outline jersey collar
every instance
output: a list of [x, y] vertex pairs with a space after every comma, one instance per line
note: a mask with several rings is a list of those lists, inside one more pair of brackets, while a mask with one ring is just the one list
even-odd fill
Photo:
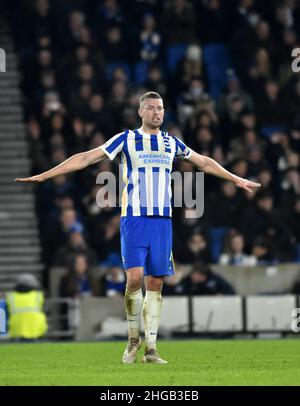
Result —
[[161, 130], [159, 130], [158, 134], [153, 134], [147, 133], [142, 130], [142, 127], [141, 127], [137, 129], [138, 132], [143, 135], [154, 135], [161, 136], [162, 134]]

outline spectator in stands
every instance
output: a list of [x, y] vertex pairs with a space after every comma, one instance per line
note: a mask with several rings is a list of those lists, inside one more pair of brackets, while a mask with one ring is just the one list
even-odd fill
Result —
[[266, 190], [270, 190], [274, 191], [274, 186], [272, 177], [272, 173], [269, 167], [264, 169], [262, 169], [258, 174], [257, 178], [258, 182], [262, 185], [262, 188]]
[[55, 255], [53, 262], [54, 266], [66, 266], [68, 263], [70, 258], [77, 254], [81, 254], [85, 256], [91, 266], [95, 266], [98, 262], [97, 255], [94, 250], [89, 247], [81, 232], [75, 230], [69, 234], [69, 238], [67, 244], [58, 249]]
[[54, 132], [49, 141], [49, 145], [51, 149], [52, 152], [59, 151], [65, 151], [65, 145], [63, 135], [59, 132]]
[[197, 262], [210, 263], [210, 254], [207, 241], [203, 234], [199, 233], [200, 232], [195, 232], [188, 240], [186, 244], [182, 244], [181, 242], [177, 245], [175, 249], [176, 255], [175, 257], [178, 262], [184, 264], [191, 264]]
[[230, 35], [230, 28], [232, 24], [230, 14], [225, 12], [225, 4], [220, 0], [208, 0], [204, 2], [197, 2], [195, 3], [199, 10], [198, 12], [199, 18], [197, 27], [199, 36], [201, 41], [208, 44], [213, 43], [220, 43], [226, 41]]
[[[114, 253], [120, 253], [120, 236], [119, 231], [120, 215], [115, 213], [110, 207], [106, 212], [107, 216], [107, 222], [103, 224], [100, 217], [97, 218], [92, 226], [92, 240], [96, 243], [94, 243], [98, 254], [101, 260], [105, 260], [109, 254]], [[105, 218], [105, 211], [103, 211], [103, 215]]]
[[112, 78], [111, 82], [112, 84], [116, 82], [122, 82], [127, 85], [129, 84], [129, 73], [125, 68], [121, 66], [117, 66], [113, 71], [112, 74]]
[[82, 83], [79, 88], [77, 93], [71, 93], [68, 98], [68, 106], [70, 110], [75, 117], [82, 118], [87, 116], [89, 107], [89, 100], [92, 94], [92, 88], [91, 84], [87, 83]]
[[244, 210], [242, 216], [241, 227], [246, 238], [248, 245], [252, 245], [257, 237], [265, 237], [263, 241], [268, 243], [263, 245], [263, 258], [265, 254], [269, 256], [269, 251], [272, 246], [272, 252], [276, 252], [276, 256], [283, 261], [289, 260], [293, 260], [295, 253], [295, 241], [292, 232], [284, 220], [279, 210], [274, 209], [274, 200], [270, 192], [262, 190], [257, 193], [256, 202], [256, 206]]
[[163, 74], [162, 70], [159, 65], [155, 64], [154, 64], [149, 67], [147, 80], [144, 82], [143, 86], [147, 89], [153, 91], [155, 91], [164, 96], [166, 95], [167, 88], [165, 82], [163, 78]]
[[35, 98], [36, 110], [38, 110], [38, 106], [40, 106], [46, 93], [51, 92], [57, 92], [57, 84], [54, 72], [53, 70], [49, 70], [49, 71], [42, 72], [40, 75], [40, 80], [36, 88], [34, 96]]
[[45, 229], [47, 232], [45, 237], [46, 239], [49, 254], [48, 258], [52, 261], [55, 250], [56, 251], [67, 243], [70, 233], [76, 231], [83, 234], [84, 229], [83, 225], [77, 218], [77, 214], [74, 208], [64, 208], [60, 214], [58, 222], [54, 223], [52, 217], [48, 219], [46, 218], [44, 219], [45, 225]]
[[257, 237], [254, 241], [252, 250], [252, 254], [255, 258], [255, 265], [262, 266], [273, 265], [278, 263], [278, 260], [275, 258], [270, 246], [270, 245], [265, 237]]
[[258, 48], [263, 48], [267, 50], [270, 56], [274, 56], [275, 50], [274, 38], [272, 38], [271, 33], [270, 26], [268, 22], [264, 20], [260, 20], [256, 26], [256, 37], [254, 42], [254, 46]]
[[56, 91], [48, 91], [48, 92], [44, 94], [43, 102], [41, 106], [41, 110], [42, 118], [46, 121], [53, 113], [54, 112], [64, 111], [64, 107], [61, 101], [61, 99], [60, 94]]
[[205, 111], [201, 111], [193, 116], [187, 126], [187, 132], [190, 132], [189, 137], [187, 133], [187, 139], [193, 140], [191, 139], [195, 138], [193, 136], [196, 130], [201, 128], [205, 128], [210, 129], [213, 133], [217, 133], [218, 131], [218, 117], [214, 114], [210, 114], [211, 112], [206, 110]]
[[38, 121], [35, 117], [31, 117], [27, 124], [27, 138], [29, 142], [29, 149], [30, 157], [32, 161], [33, 165], [33, 171], [34, 173], [49, 169], [50, 165], [49, 166], [49, 161], [46, 155], [43, 141], [41, 135], [41, 127]]
[[[96, 124], [97, 128], [109, 135], [113, 130], [112, 113], [108, 112], [104, 105], [104, 97], [100, 94], [95, 94], [91, 96], [89, 103], [89, 110], [88, 114], [86, 118], [90, 122]], [[122, 98], [121, 103], [124, 103], [124, 94], [120, 97]], [[115, 104], [117, 101], [115, 99]], [[117, 102], [120, 103], [120, 100]], [[117, 82], [120, 83], [122, 82]]]
[[[272, 77], [273, 71], [271, 56], [267, 49], [266, 49], [262, 47], [257, 49], [257, 51], [255, 55], [255, 60], [258, 77], [264, 80], [265, 81], [260, 83], [266, 83], [266, 80], [268, 80]], [[255, 93], [256, 97], [259, 94]]]
[[126, 61], [128, 57], [128, 49], [125, 44], [124, 37], [122, 30], [119, 26], [113, 26], [108, 28], [105, 40], [104, 40], [102, 48], [103, 48], [104, 56], [108, 63], [116, 62], [120, 63]]
[[192, 147], [200, 153], [202, 154], [211, 156], [214, 152], [215, 148], [219, 146], [219, 141], [209, 128], [205, 127], [201, 127], [196, 131], [194, 143], [193, 141], [192, 146]]
[[79, 298], [84, 295], [93, 295], [95, 296], [99, 294], [100, 287], [96, 279], [92, 274], [89, 265], [88, 260], [86, 256], [82, 254], [77, 254], [72, 258], [71, 258], [69, 263], [68, 270], [62, 278], [60, 282], [60, 286], [59, 290], [61, 298], [62, 297]]
[[[283, 91], [284, 102], [286, 107], [288, 116], [289, 118], [289, 122], [293, 123], [296, 128], [299, 122], [299, 116], [297, 106], [300, 101], [300, 83], [299, 76], [297, 76], [297, 73], [293, 73], [293, 74], [286, 82]], [[296, 140], [297, 138], [292, 137]], [[290, 63], [289, 66], [290, 69]], [[298, 145], [299, 147], [299, 141]], [[299, 136], [298, 139], [299, 140]]]
[[101, 285], [102, 285], [104, 290], [104, 294], [109, 297], [112, 297], [123, 296], [124, 294], [126, 282], [125, 276], [124, 272], [122, 268], [115, 266], [111, 266], [107, 271], [101, 281]]
[[259, 173], [264, 169], [268, 168], [268, 166], [267, 162], [264, 158], [263, 153], [259, 147], [260, 146], [254, 146], [249, 150], [248, 161], [249, 166], [248, 167], [248, 172], [249, 176], [256, 179]]
[[224, 113], [220, 116], [222, 122], [222, 126], [227, 130], [227, 133], [231, 129], [235, 130], [232, 132], [236, 133], [239, 124], [239, 120], [242, 113], [246, 108], [246, 102], [245, 98], [242, 97], [238, 94], [232, 93], [228, 95], [226, 109], [224, 109]]
[[195, 233], [198, 232], [202, 232], [204, 227], [202, 225], [199, 220], [196, 213], [196, 209], [183, 207], [185, 208], [179, 210], [178, 221], [174, 223], [175, 230], [175, 234], [182, 243], [183, 243]]
[[241, 88], [240, 81], [236, 74], [233, 70], [227, 70], [227, 85], [219, 99], [218, 104], [218, 110], [220, 115], [223, 116], [226, 114], [231, 114], [231, 110], [232, 98], [236, 98], [241, 101], [244, 110], [252, 111], [253, 105], [253, 101], [250, 95]]
[[[186, 275], [183, 271], [181, 267], [176, 264], [175, 263], [176, 272], [175, 274], [165, 277], [164, 280], [163, 291], [161, 292], [165, 295], [178, 295], [182, 294], [184, 288], [181, 282]], [[189, 274], [190, 270], [189, 268], [188, 272]]]
[[225, 295], [231, 295], [235, 294], [233, 287], [220, 275], [212, 271], [209, 266], [199, 264], [195, 264], [192, 271], [190, 275], [184, 279], [181, 283], [183, 287], [182, 294], [203, 295], [216, 295], [220, 294]]
[[39, 282], [35, 276], [31, 274], [22, 274], [18, 278], [13, 292], [8, 292], [6, 299], [9, 316], [9, 337], [15, 339], [28, 340], [32, 341], [43, 337], [46, 333], [48, 328], [46, 316], [43, 309], [44, 303], [44, 296]]
[[[299, 38], [294, 28], [285, 28], [282, 34], [282, 42], [284, 43], [277, 46], [276, 53], [275, 63], [277, 63], [278, 69], [278, 75], [279, 83], [286, 85], [292, 76], [293, 78], [293, 73], [291, 69], [290, 70], [291, 64], [291, 59], [292, 50], [298, 47], [299, 42]], [[290, 107], [294, 110], [294, 106]]]
[[266, 147], [266, 142], [258, 136], [256, 132], [251, 129], [247, 129], [243, 135], [239, 137], [234, 139], [230, 142], [229, 149], [230, 150], [229, 155], [229, 159], [247, 159], [251, 151], [255, 148], [259, 149], [263, 154]]
[[263, 127], [272, 127], [270, 126], [284, 127], [288, 123], [287, 119], [288, 114], [286, 110], [286, 106], [284, 105], [279, 85], [273, 80], [268, 80], [265, 85], [263, 94], [256, 100], [256, 112], [258, 119], [259, 124]]
[[285, 212], [285, 217], [287, 221], [289, 226], [296, 238], [297, 244], [300, 244], [300, 195], [297, 195], [294, 200], [294, 202], [291, 210], [288, 210], [286, 214]]
[[237, 225], [238, 217], [237, 215], [240, 209], [241, 205], [241, 200], [240, 196], [237, 192], [236, 186], [226, 181], [221, 183], [219, 191], [211, 193], [207, 198], [206, 211], [206, 215], [210, 224], [214, 227], [233, 227]]
[[165, 3], [165, 9], [162, 15], [161, 24], [163, 28], [163, 35], [165, 40], [168, 45], [175, 44], [185, 43], [185, 44], [193, 42], [196, 40], [196, 19], [192, 4], [184, 0], [172, 0], [171, 2]]
[[96, 13], [94, 17], [95, 21], [94, 23], [96, 32], [100, 38], [103, 33], [107, 31], [109, 27], [114, 26], [122, 26], [124, 22], [124, 16], [122, 11], [118, 0], [105, 0], [104, 2], [100, 2], [97, 6]]
[[160, 34], [156, 28], [156, 22], [155, 18], [151, 13], [146, 13], [143, 19], [143, 25], [142, 29], [140, 33], [140, 58], [145, 61], [152, 61], [157, 59], [159, 54], [159, 50], [161, 43], [161, 38]]
[[97, 203], [97, 195], [99, 191], [99, 186], [94, 186], [90, 191], [84, 198], [82, 201], [83, 205], [84, 205], [87, 212], [91, 217], [94, 216], [95, 216], [102, 211], [102, 209]]
[[202, 55], [202, 51], [201, 47], [197, 44], [190, 44], [187, 49], [185, 55], [179, 62], [175, 71], [174, 78], [174, 85], [176, 89], [176, 93], [182, 92], [188, 88], [189, 84], [193, 78], [198, 77], [202, 77], [205, 82], [206, 74], [205, 69], [203, 64]]
[[255, 257], [247, 255], [244, 251], [245, 243], [243, 235], [238, 233], [231, 235], [229, 242], [229, 248], [228, 253], [224, 253], [220, 256], [219, 263], [222, 265], [246, 266], [251, 266], [255, 265]]
[[76, 231], [80, 233], [83, 232], [83, 226], [81, 222], [77, 219], [76, 211], [73, 209], [65, 209], [61, 214], [60, 220], [62, 229], [61, 227], [62, 232], [66, 233], [66, 234], [71, 232]]
[[[126, 103], [128, 95], [128, 91], [127, 84], [123, 81], [115, 81], [112, 85], [111, 87], [109, 96], [107, 104], [108, 110], [111, 111], [113, 120], [115, 122], [121, 122], [122, 112], [123, 112], [125, 107], [126, 107]], [[115, 127], [114, 129], [115, 132], [118, 131]]]
[[81, 85], [86, 84], [90, 85], [92, 89], [99, 89], [99, 84], [93, 67], [94, 66], [89, 63], [85, 63], [78, 65], [76, 72], [76, 78], [74, 82], [74, 80], [70, 83], [68, 91], [70, 92], [75, 89], [80, 89]]
[[241, 160], [236, 160], [231, 163], [231, 170], [238, 176], [243, 177], [247, 177], [248, 175], [248, 164], [247, 160], [239, 159]]
[[53, 71], [54, 68], [53, 63], [53, 56], [50, 50], [44, 49], [38, 53], [37, 60], [39, 73], [47, 72], [49, 71]]
[[241, 130], [256, 130], [257, 127], [256, 116], [253, 112], [253, 111], [244, 110], [241, 114], [240, 117], [240, 122]]
[[67, 45], [70, 49], [74, 49], [75, 44], [78, 44], [80, 37], [81, 30], [84, 28], [85, 24], [85, 16], [81, 11], [75, 10], [70, 13], [69, 18], [68, 42]]
[[203, 81], [200, 77], [194, 77], [189, 84], [187, 89], [183, 92], [181, 94], [177, 104], [179, 119], [182, 126], [186, 125], [187, 120], [191, 119], [192, 116], [200, 111], [207, 110], [207, 105], [211, 100], [209, 96], [205, 91], [205, 87]]
[[43, 202], [43, 206], [52, 210], [54, 205], [56, 207], [56, 199], [67, 196], [71, 197], [75, 202], [77, 196], [78, 191], [76, 187], [72, 181], [64, 175], [54, 178], [48, 185], [46, 185], [40, 189], [42, 189], [41, 198]]
[[281, 184], [283, 190], [291, 190], [291, 193], [295, 195], [300, 194], [300, 177], [299, 173], [300, 163], [300, 155], [292, 151], [288, 151], [286, 157], [286, 165], [287, 165], [283, 174], [283, 176]]

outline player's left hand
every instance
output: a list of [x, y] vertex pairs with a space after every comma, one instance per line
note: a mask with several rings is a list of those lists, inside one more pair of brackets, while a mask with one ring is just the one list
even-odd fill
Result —
[[261, 184], [238, 177], [236, 177], [234, 182], [236, 186], [245, 190], [249, 192], [253, 192], [254, 189], [257, 188], [261, 187]]

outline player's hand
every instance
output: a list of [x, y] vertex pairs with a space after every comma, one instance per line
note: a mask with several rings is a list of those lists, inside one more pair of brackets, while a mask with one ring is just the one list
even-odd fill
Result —
[[16, 177], [15, 182], [37, 182], [39, 183], [44, 181], [45, 179], [43, 175], [41, 174], [33, 176], [32, 177], [24, 178], [17, 178]]
[[234, 182], [236, 186], [245, 190], [249, 192], [253, 192], [254, 189], [261, 187], [261, 184], [238, 177], [236, 177]]

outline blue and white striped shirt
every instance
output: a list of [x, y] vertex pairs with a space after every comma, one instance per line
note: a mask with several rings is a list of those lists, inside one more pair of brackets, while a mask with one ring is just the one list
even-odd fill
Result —
[[120, 153], [122, 166], [123, 178], [125, 185], [122, 196], [122, 216], [164, 216], [171, 217], [172, 210], [171, 205], [172, 192], [171, 189], [171, 174], [173, 161], [176, 156], [182, 159], [190, 157], [192, 152], [183, 142], [176, 137], [161, 131], [157, 134], [147, 134], [140, 128], [136, 130], [128, 130], [113, 137], [100, 147], [108, 157], [112, 160]]

